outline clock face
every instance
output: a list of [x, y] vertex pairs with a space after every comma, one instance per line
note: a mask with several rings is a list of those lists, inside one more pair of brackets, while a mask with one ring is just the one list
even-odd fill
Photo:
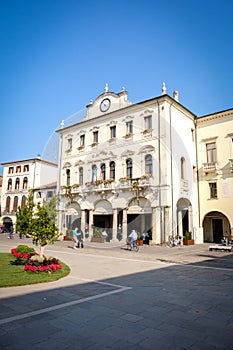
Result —
[[109, 99], [105, 99], [101, 102], [100, 106], [100, 110], [103, 112], [106, 112], [110, 107], [111, 102], [110, 101]]

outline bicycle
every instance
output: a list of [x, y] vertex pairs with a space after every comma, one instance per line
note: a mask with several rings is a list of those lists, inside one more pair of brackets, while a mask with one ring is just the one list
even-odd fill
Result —
[[169, 236], [169, 241], [167, 242], [167, 246], [172, 247], [179, 246], [180, 248], [181, 244], [181, 238], [182, 237], [178, 236], [173, 237], [175, 236]]
[[137, 243], [137, 241], [133, 241], [133, 248], [130, 247], [130, 241], [128, 238], [126, 241], [127, 248], [128, 250], [138, 252], [139, 251], [139, 247]]

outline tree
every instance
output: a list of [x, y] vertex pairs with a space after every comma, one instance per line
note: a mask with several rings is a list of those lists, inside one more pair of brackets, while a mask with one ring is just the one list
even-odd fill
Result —
[[36, 245], [40, 245], [40, 255], [43, 256], [45, 247], [48, 243], [53, 244], [59, 237], [58, 229], [55, 224], [56, 214], [55, 204], [58, 201], [54, 199], [51, 204], [44, 202], [42, 207], [39, 203], [36, 208], [33, 200], [33, 196], [32, 192], [30, 192], [26, 203], [24, 207], [19, 207], [16, 216], [16, 230], [19, 235], [25, 236], [29, 233], [32, 237], [32, 242]]
[[48, 212], [46, 207], [39, 204], [38, 203], [37, 209], [34, 215], [33, 222], [33, 229], [32, 238], [33, 244], [38, 245], [40, 245], [40, 255], [43, 256], [45, 247], [48, 243], [53, 244], [57, 241], [59, 237], [58, 228], [57, 228], [53, 219], [51, 219], [49, 212]]
[[23, 207], [19, 207], [16, 214], [16, 232], [22, 237], [32, 233], [32, 222], [34, 206], [33, 197], [32, 191], [30, 191], [26, 203]]
[[46, 209], [48, 213], [50, 218], [55, 222], [56, 222], [57, 216], [57, 208], [58, 200], [58, 196], [54, 196], [48, 201], [43, 200], [45, 201], [43, 201], [43, 205]]

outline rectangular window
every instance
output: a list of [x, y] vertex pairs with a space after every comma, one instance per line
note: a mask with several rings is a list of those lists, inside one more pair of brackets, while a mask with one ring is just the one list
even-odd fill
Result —
[[9, 174], [13, 174], [14, 168], [13, 167], [9, 167], [8, 172]]
[[112, 126], [111, 128], [110, 126], [110, 138], [116, 138], [116, 126]]
[[29, 165], [27, 164], [28, 165], [24, 165], [23, 171], [26, 172], [30, 171], [29, 170]]
[[21, 171], [21, 166], [17, 166], [16, 169], [16, 173], [20, 173]]
[[52, 198], [53, 196], [53, 191], [48, 191], [47, 194], [47, 198]]
[[80, 138], [80, 146], [83, 147], [85, 146], [85, 135], [81, 135]]
[[146, 116], [148, 117], [144, 117], [144, 128], [147, 129], [152, 129], [152, 116]]
[[133, 132], [133, 122], [131, 121], [127, 122], [126, 123], [126, 134], [132, 134]]
[[216, 152], [216, 144], [217, 143], [214, 142], [206, 144], [207, 159], [207, 163], [215, 163], [217, 161]]
[[217, 198], [217, 183], [215, 182], [211, 183], [209, 183], [210, 193], [210, 198]]
[[98, 131], [94, 131], [93, 134], [93, 141], [94, 143], [98, 143]]
[[72, 148], [72, 138], [70, 138], [67, 140], [68, 144], [67, 146], [69, 147], [67, 148], [71, 150]]

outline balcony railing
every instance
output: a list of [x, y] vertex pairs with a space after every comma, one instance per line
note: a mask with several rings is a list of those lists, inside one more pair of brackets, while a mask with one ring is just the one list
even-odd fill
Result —
[[203, 171], [206, 173], [212, 172], [216, 172], [217, 170], [217, 162], [206, 162], [208, 163], [203, 163]]
[[233, 159], [229, 159], [230, 165], [230, 171], [233, 172]]

